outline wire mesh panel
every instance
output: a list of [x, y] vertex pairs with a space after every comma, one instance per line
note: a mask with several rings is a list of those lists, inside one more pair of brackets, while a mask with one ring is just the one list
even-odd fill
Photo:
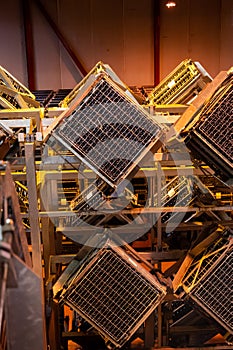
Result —
[[195, 155], [205, 161], [222, 176], [228, 178], [232, 178], [233, 160], [233, 143], [232, 139], [233, 125], [233, 115], [232, 111], [233, 97], [233, 78], [231, 74], [216, 91], [203, 108], [197, 117], [195, 117], [196, 122], [189, 135], [186, 139], [187, 146], [193, 151]]
[[160, 105], [174, 103], [186, 103], [193, 99], [198, 92], [200, 92], [207, 82], [212, 80], [208, 74], [200, 64], [200, 63], [191, 61], [190, 59], [187, 59], [182, 62], [166, 77], [162, 80], [160, 84], [155, 87], [150, 93], [147, 100], [150, 104]]
[[[164, 186], [162, 187], [161, 192], [161, 207], [186, 206], [189, 205], [192, 200], [192, 180], [184, 176], [176, 176]], [[180, 216], [184, 217], [184, 213], [180, 213], [176, 212], [174, 213], [170, 212], [166, 212], [161, 214], [161, 219], [162, 223], [166, 223], [170, 220], [177, 221], [179, 222]], [[158, 194], [155, 194], [154, 198], [155, 206], [158, 206]]]
[[87, 259], [82, 262], [81, 267], [66, 290], [62, 292], [60, 299], [78, 312], [84, 318], [98, 330], [105, 340], [116, 347], [121, 347], [131, 336], [162, 300], [166, 294], [165, 289], [151, 274], [121, 248], [113, 246], [109, 241], [104, 247], [98, 250], [93, 250], [94, 254], [89, 254]]
[[158, 148], [160, 145], [159, 139], [163, 134], [161, 126], [155, 122], [151, 116], [139, 105], [128, 97], [114, 82], [102, 74], [86, 90], [83, 94], [81, 101], [74, 106], [57, 126], [53, 131], [53, 136], [63, 144], [108, 183], [114, 186], [119, 179], [127, 177], [136, 166], [141, 159], [146, 155], [151, 148]]
[[192, 298], [202, 305], [211, 314], [224, 326], [231, 332], [233, 333], [233, 294], [232, 290], [233, 280], [233, 249], [229, 250], [231, 251], [225, 253], [221, 259], [211, 271], [198, 285], [192, 292]]
[[98, 209], [106, 203], [106, 199], [104, 197], [104, 193], [110, 188], [107, 184], [102, 182], [101, 184], [92, 183], [73, 199], [70, 204], [70, 209], [76, 212], [74, 216], [67, 217], [65, 224], [67, 226], [78, 226], [82, 224], [88, 223], [92, 219], [96, 219], [98, 220], [97, 216], [92, 217], [89, 211], [94, 211]]
[[89, 210], [90, 208], [94, 210], [98, 208], [101, 204], [103, 201], [103, 194], [99, 188], [93, 183], [92, 183], [80, 194], [78, 195], [71, 201], [70, 206], [71, 210], [85, 212]]
[[233, 296], [232, 291], [233, 261], [233, 242], [232, 238], [228, 238], [229, 232], [225, 231], [222, 237], [212, 244], [200, 255], [196, 257], [184, 277], [182, 284], [186, 293], [210, 315], [224, 327], [229, 331], [233, 333], [233, 309], [232, 300]]
[[200, 123], [197, 125], [196, 130], [198, 132], [204, 137], [219, 151], [231, 162], [233, 161], [233, 149], [232, 136], [233, 126], [232, 128], [233, 116], [232, 108], [233, 102], [233, 85], [228, 85], [223, 94], [211, 101], [203, 111], [200, 116]]
[[[106, 212], [111, 208], [111, 211], [115, 209], [123, 208], [132, 206], [137, 205], [137, 196], [131, 192], [128, 188], [124, 188], [120, 189], [116, 188], [116, 191], [113, 191], [113, 188], [101, 180], [101, 182], [98, 178], [98, 181], [92, 183], [74, 198], [70, 201], [70, 208], [74, 213], [74, 215], [66, 217], [62, 224], [65, 226], [69, 226], [76, 227], [82, 224], [82, 225], [89, 224], [93, 225], [98, 226], [99, 222], [103, 227], [106, 223], [109, 227], [110, 224], [108, 219], [112, 218], [112, 214], [107, 216]], [[115, 227], [116, 223], [115, 220], [113, 220]], [[100, 211], [97, 215], [96, 211]], [[117, 215], [113, 216], [116, 218]], [[106, 217], [106, 220], [103, 218]]]

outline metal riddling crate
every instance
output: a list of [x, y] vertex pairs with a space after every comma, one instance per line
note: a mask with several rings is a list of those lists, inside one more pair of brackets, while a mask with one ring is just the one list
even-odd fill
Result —
[[113, 241], [108, 239], [106, 243], [100, 249], [92, 248], [81, 261], [73, 260], [73, 266], [63, 272], [66, 276], [61, 276], [63, 282], [57, 282], [58, 286], [55, 285], [55, 298], [71, 307], [96, 329], [97, 329], [110, 347], [118, 348], [123, 346], [146, 319], [162, 301], [166, 294], [166, 289], [158, 280], [156, 276], [152, 276], [149, 271], [139, 263], [140, 257], [135, 251], [133, 255], [131, 247], [131, 253], [122, 247], [117, 247]]
[[207, 101], [199, 113], [195, 118], [189, 133], [186, 138], [185, 141], [187, 145], [196, 157], [206, 162], [218, 174], [225, 179], [228, 179], [232, 177], [233, 162], [233, 148], [232, 139], [233, 115], [232, 111], [233, 95], [233, 77], [231, 73], [222, 84], [218, 87], [213, 95]]
[[98, 181], [92, 183], [74, 198], [72, 200], [70, 203], [70, 209], [74, 212], [74, 216], [68, 216], [63, 224], [66, 226], [71, 226], [71, 227], [88, 224], [98, 226], [99, 221], [102, 225], [109, 224], [108, 219], [108, 215], [106, 215], [106, 220], [104, 220], [104, 214], [100, 212], [99, 214], [94, 213], [99, 210], [109, 210], [110, 208], [114, 211], [115, 206], [119, 205], [124, 208], [126, 206], [137, 205], [137, 196], [132, 193], [128, 188], [117, 189], [113, 193], [113, 189], [109, 185], [102, 181], [98, 180]]
[[80, 92], [83, 88], [84, 87], [88, 86], [90, 80], [94, 81], [99, 74], [104, 74], [107, 76], [125, 91], [127, 94], [129, 96], [136, 101], [137, 99], [133, 90], [126, 85], [122, 81], [108, 64], [105, 64], [101, 61], [99, 61], [89, 72], [69, 93], [59, 104], [60, 107], [71, 107], [76, 101], [79, 97]]
[[162, 105], [174, 103], [179, 104], [185, 104], [190, 102], [202, 90], [206, 83], [212, 80], [212, 79], [199, 62], [195, 62], [190, 59], [187, 59], [183, 61], [166, 77], [149, 93], [147, 100], [148, 103], [154, 105]]
[[76, 102], [61, 119], [56, 120], [49, 130], [50, 134], [44, 137], [52, 136], [68, 149], [105, 181], [111, 186], [115, 187], [118, 181], [127, 177], [135, 170], [137, 165], [150, 150], [156, 151], [161, 146], [161, 139], [164, 135], [164, 129], [135, 101], [129, 98], [125, 92], [112, 80], [106, 74], [100, 73], [93, 82], [93, 75], [85, 83], [76, 96]]
[[[176, 176], [164, 186], [162, 187], [161, 192], [161, 207], [185, 206], [188, 206], [191, 202], [193, 198], [192, 193], [193, 195], [192, 188], [192, 179], [184, 176]], [[161, 219], [162, 223], [166, 223], [170, 221], [179, 222], [181, 216], [183, 219], [184, 213], [174, 212], [175, 213], [169, 212], [161, 213]], [[158, 207], [158, 194], [156, 193], [154, 197], [154, 205]]]
[[211, 316], [229, 332], [233, 334], [233, 324], [232, 287], [233, 265], [233, 241], [226, 230], [222, 237], [218, 239], [213, 243], [203, 252], [196, 257], [183, 278], [182, 285], [184, 290], [194, 302], [198, 304], [205, 312]]
[[[71, 201], [70, 205], [70, 209], [75, 212], [76, 212], [74, 216], [67, 217], [66, 219], [65, 226], [78, 226], [82, 224], [89, 223], [93, 218], [89, 211], [94, 211], [99, 209], [100, 207], [105, 205], [106, 201], [104, 197], [104, 192], [110, 189], [108, 184], [102, 182], [99, 186], [95, 183], [91, 183], [86, 189], [79, 194]], [[98, 217], [94, 215], [94, 219], [98, 221]]]
[[0, 65], [0, 104], [3, 108], [10, 109], [26, 108], [33, 107], [38, 107], [39, 103], [35, 99], [35, 95], [4, 68]]
[[100, 206], [103, 201], [103, 186], [99, 187], [94, 183], [92, 183], [83, 191], [79, 194], [71, 201], [70, 205], [70, 209], [74, 211], [78, 211], [85, 212], [89, 210], [90, 209], [94, 210], [98, 208]]
[[35, 98], [35, 97], [27, 87], [26, 87], [21, 83], [11, 74], [4, 68], [1, 65], [0, 67], [0, 85], [7, 85], [8, 87], [12, 87], [17, 91], [21, 93], [25, 94], [31, 97], [31, 98]]

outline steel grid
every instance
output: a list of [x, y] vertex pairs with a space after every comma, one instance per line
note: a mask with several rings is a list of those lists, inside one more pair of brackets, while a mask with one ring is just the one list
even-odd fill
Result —
[[91, 253], [83, 262], [81, 267], [63, 295], [62, 300], [76, 311], [99, 331], [105, 339], [115, 346], [120, 347], [126, 342], [161, 301], [166, 294], [164, 289], [153, 276], [131, 257], [127, 255], [121, 248], [108, 245], [100, 250], [93, 250], [94, 254]]
[[201, 134], [204, 137], [219, 151], [231, 162], [233, 161], [233, 153], [232, 130], [232, 123], [233, 111], [232, 107], [233, 103], [233, 92], [232, 85], [230, 85], [224, 91], [218, 99], [210, 102], [200, 115], [200, 121], [195, 130]]
[[76, 211], [75, 215], [70, 217], [66, 218], [66, 222], [65, 225], [73, 226], [78, 226], [87, 222], [92, 217], [88, 214], [90, 210], [96, 210], [106, 203], [106, 199], [104, 199], [104, 194], [103, 192], [107, 187], [106, 183], [99, 186], [98, 187], [95, 183], [91, 183], [88, 187], [72, 200], [70, 204], [70, 208], [72, 211]]
[[207, 274], [194, 289], [191, 293], [191, 297], [203, 307], [210, 314], [215, 318], [228, 330], [232, 333], [233, 331], [233, 299], [232, 286], [233, 282], [232, 278], [233, 274], [233, 246], [231, 249], [221, 256], [220, 260], [217, 261], [213, 269], [213, 266]]
[[102, 193], [94, 183], [92, 183], [83, 191], [71, 201], [70, 206], [71, 210], [76, 211], [85, 212], [89, 210], [90, 209], [94, 210], [98, 208], [101, 203], [103, 202], [103, 195]]
[[80, 103], [76, 107], [71, 114], [64, 118], [62, 122], [54, 129], [53, 136], [61, 142], [106, 181], [111, 185], [115, 185], [118, 180], [127, 176], [130, 171], [135, 168], [140, 159], [140, 157], [147, 154], [149, 149], [153, 147], [159, 139], [162, 134], [162, 129], [160, 125], [155, 122], [151, 116], [132, 100], [132, 101], [109, 79], [102, 75], [96, 80]]
[[[192, 184], [190, 179], [184, 176], [176, 176], [168, 183], [162, 187], [161, 192], [161, 207], [166, 207], [166, 206], [170, 207], [177, 206], [185, 206], [189, 205], [192, 199]], [[162, 223], [165, 223], [176, 218], [178, 221], [179, 219], [180, 213], [177, 212], [173, 213], [171, 212], [161, 213], [161, 219]], [[154, 197], [154, 201], [156, 208], [158, 205], [158, 193]], [[184, 213], [182, 213], [183, 218]]]
[[192, 263], [185, 273], [185, 274], [181, 283], [186, 294], [208, 314], [212, 317], [228, 331], [232, 333], [233, 329], [232, 281], [233, 271], [233, 241], [230, 229], [225, 229], [219, 238], [215, 240], [204, 250], [197, 254]]
[[72, 227], [87, 223], [91, 223], [96, 225], [103, 220], [104, 216], [107, 218], [113, 216], [108, 214], [99, 213], [99, 215], [93, 215], [93, 211], [94, 212], [98, 210], [100, 212], [105, 209], [109, 209], [109, 205], [113, 211], [114, 203], [124, 207], [133, 204], [137, 204], [137, 198], [129, 189], [125, 188], [121, 189], [118, 194], [118, 187], [113, 193], [113, 190], [109, 185], [98, 179], [98, 181], [92, 183], [74, 198], [70, 203], [70, 209], [74, 212], [73, 216], [66, 217], [63, 225]]
[[200, 106], [198, 114], [193, 116], [193, 120], [188, 127], [189, 132], [185, 139], [185, 142], [192, 153], [196, 158], [206, 162], [224, 181], [232, 180], [233, 156], [232, 127], [232, 123], [233, 83], [232, 71], [229, 71], [228, 75], [222, 83], [215, 87], [215, 92], [210, 96], [209, 96], [204, 105]]

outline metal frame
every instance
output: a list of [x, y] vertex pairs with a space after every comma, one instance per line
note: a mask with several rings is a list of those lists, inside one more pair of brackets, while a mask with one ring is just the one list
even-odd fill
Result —
[[19, 205], [15, 188], [11, 175], [10, 167], [8, 163], [3, 163], [0, 170], [6, 172], [0, 176], [0, 195], [1, 217], [0, 260], [1, 267], [0, 290], [0, 332], [1, 343], [5, 346], [4, 348], [15, 350], [21, 348], [26, 350], [30, 348], [33, 342], [36, 350], [46, 349], [45, 317], [43, 308], [44, 300], [42, 285], [42, 278], [35, 274], [32, 269], [26, 238], [20, 215]]
[[[129, 98], [125, 92], [123, 91], [110, 79], [105, 74], [101, 73], [97, 78], [91, 77], [85, 83], [78, 92], [75, 104], [64, 114], [57, 118], [44, 134], [44, 140], [52, 147], [54, 147], [54, 139], [63, 145], [112, 187], [115, 187], [117, 182], [127, 177], [132, 173], [136, 166], [148, 153], [152, 148], [155, 152], [161, 145], [165, 134], [162, 126], [155, 122], [151, 116], [138, 104]], [[104, 132], [106, 140], [114, 142], [113, 148], [108, 152], [113, 158], [116, 140], [120, 137], [117, 127], [114, 128], [110, 123], [116, 123], [116, 116], [112, 115], [113, 112], [109, 111], [110, 117], [106, 120], [104, 125], [103, 112], [96, 112], [100, 119], [99, 123], [89, 117], [88, 122], [86, 115], [82, 116], [82, 108], [87, 103], [88, 110], [88, 103], [92, 103], [92, 94], [104, 84], [115, 94], [125, 105], [121, 108], [132, 109], [131, 112], [126, 110], [117, 109], [120, 128], [132, 134], [122, 138], [129, 148], [125, 147], [125, 151], [129, 149], [131, 144], [131, 153], [125, 153], [126, 163], [118, 175], [109, 175], [109, 171], [102, 169], [104, 164], [100, 163], [103, 159], [103, 154], [107, 153], [107, 149], [103, 149], [97, 154], [90, 155], [92, 153], [82, 150], [89, 145], [83, 132], [95, 134], [92, 130], [94, 127], [109, 127], [113, 136], [109, 136], [107, 132]], [[116, 104], [115, 100], [111, 101], [111, 97], [106, 97], [100, 90], [100, 95], [107, 99], [112, 105], [106, 107], [106, 117], [108, 114], [108, 108], [112, 107]], [[134, 123], [139, 128], [138, 135], [135, 140], [131, 139], [134, 134], [129, 126], [133, 127]], [[82, 141], [84, 146], [74, 143], [77, 136]], [[72, 124], [70, 134], [72, 130], [72, 137], [67, 135], [69, 128], [69, 124]], [[120, 120], [124, 111], [124, 123]], [[77, 132], [74, 126], [74, 121], [80, 120], [76, 124]], [[94, 114], [95, 110], [91, 109]], [[127, 116], [128, 120], [125, 120]]]
[[[34, 151], [44, 147], [46, 139], [52, 132], [75, 108], [86, 95], [87, 91], [102, 74], [121, 92], [130, 103], [136, 103], [138, 108], [142, 111], [143, 106], [138, 106], [131, 91], [118, 78], [109, 66], [99, 63], [90, 73], [61, 104], [63, 108], [35, 108], [7, 109], [0, 111], [2, 129], [17, 137], [20, 144], [20, 157], [13, 157], [11, 171], [13, 179], [17, 181], [23, 181], [31, 197], [32, 208], [39, 196], [37, 190], [43, 187], [46, 194], [45, 198], [48, 203], [49, 211], [45, 209], [41, 201], [39, 209], [35, 209], [35, 218], [32, 217], [33, 213], [24, 213], [23, 217], [27, 218], [31, 216], [31, 225], [29, 233], [35, 235], [35, 242], [29, 247], [38, 267], [42, 262], [45, 275], [46, 296], [50, 295], [54, 280], [62, 276], [61, 271], [63, 267], [70, 263], [70, 259], [74, 258], [79, 247], [73, 243], [78, 235], [95, 234], [94, 230], [84, 228], [81, 224], [80, 229], [62, 226], [55, 227], [53, 218], [58, 217], [60, 222], [75, 213], [69, 210], [69, 206], [62, 208], [58, 206], [59, 195], [57, 191], [60, 176], [65, 181], [81, 179], [80, 190], [87, 188], [87, 183], [95, 177], [95, 172], [85, 169], [81, 175], [74, 167], [79, 166], [79, 162], [76, 157], [70, 155], [68, 151], [62, 155], [54, 153], [42, 159], [36, 158]], [[213, 202], [208, 204], [196, 201], [192, 202], [192, 206], [176, 207], [163, 207], [159, 198], [157, 207], [140, 208], [127, 207], [120, 211], [119, 215], [125, 218], [140, 214], [143, 210], [148, 219], [157, 214], [164, 213], [178, 212], [195, 214], [196, 221], [181, 222], [174, 230], [175, 234], [181, 236], [189, 231], [201, 238], [204, 230], [214, 223], [232, 227], [232, 222], [228, 219], [233, 209], [230, 189], [226, 188], [230, 196], [225, 202], [216, 200], [214, 192]], [[142, 242], [136, 241], [141, 252], [137, 252], [136, 262], [140, 261], [147, 266], [149, 260], [155, 268], [161, 269], [163, 262], [177, 262], [164, 273], [168, 277], [176, 275], [173, 284], [175, 290], [180, 286], [180, 282], [192, 262], [196, 252], [204, 249], [211, 243], [208, 239], [203, 241], [201, 246], [188, 252], [187, 258], [180, 268], [180, 261], [186, 253], [186, 249], [178, 250], [170, 250], [169, 247], [163, 245], [163, 231], [166, 225], [159, 220], [151, 229], [148, 224], [148, 233], [151, 237]], [[205, 176], [207, 171], [209, 177], [214, 178], [214, 171], [205, 164], [197, 168], [182, 152], [169, 155], [162, 150], [154, 155], [155, 165], [138, 171], [136, 177], [142, 176], [144, 172], [151, 184], [151, 192], [147, 194], [153, 203], [153, 197], [156, 190], [160, 193], [161, 179], [164, 175], [168, 182], [175, 176], [187, 176], [192, 172], [197, 176]], [[190, 107], [184, 106], [170, 106], [170, 111], [178, 111], [183, 116], [163, 117], [163, 124], [168, 126], [174, 123], [174, 129], [183, 135], [188, 132], [187, 125], [192, 125], [193, 117], [199, 108], [204, 105], [205, 101], [229, 74], [223, 71], [219, 77], [205, 87], [205, 92], [197, 96]], [[147, 344], [151, 343], [151, 339], [156, 331], [161, 346], [163, 345], [162, 332], [163, 315], [162, 317], [163, 305], [159, 304], [155, 312], [158, 318], [158, 324], [147, 320], [145, 335]], [[57, 306], [52, 311], [51, 321], [53, 330], [48, 329], [49, 337], [49, 343], [56, 347], [59, 342]], [[107, 220], [108, 212], [99, 209], [86, 213], [91, 217], [104, 216]], [[170, 302], [178, 297], [171, 292], [163, 299], [163, 303]], [[113, 233], [129, 233], [122, 227], [111, 227]], [[214, 190], [223, 194], [226, 186], [222, 184]], [[68, 255], [64, 244], [65, 240], [72, 249]], [[159, 122], [162, 114], [149, 116]], [[47, 306], [51, 307], [51, 298], [46, 299]], [[21, 135], [16, 135], [22, 126], [23, 129]], [[130, 232], [134, 232], [135, 224], [130, 227]], [[155, 109], [146, 107], [153, 114]], [[142, 232], [145, 227], [144, 222], [140, 228]], [[168, 107], [160, 106], [162, 112]], [[189, 331], [195, 333], [195, 326]], [[42, 246], [40, 242], [40, 234], [42, 234]], [[39, 221], [41, 230], [37, 229]], [[57, 117], [55, 121], [51, 121], [53, 117]], [[42, 132], [46, 138], [40, 137]], [[116, 186], [111, 183], [108, 187]], [[64, 159], [68, 161], [64, 166]], [[44, 161], [42, 168], [40, 162]], [[35, 172], [38, 176], [36, 182]], [[42, 253], [44, 260], [40, 259]], [[24, 171], [27, 167], [29, 172]], [[10, 106], [6, 103], [4, 107]]]
[[[231, 305], [228, 305], [229, 301], [231, 298], [231, 280], [232, 272], [230, 269], [231, 264], [227, 262], [231, 257], [232, 253], [233, 241], [231, 236], [233, 231], [220, 227], [203, 241], [189, 252], [176, 275], [173, 285], [182, 298], [188, 296], [208, 314], [210, 315], [229, 332], [233, 334], [233, 326], [231, 318]], [[178, 291], [179, 286], [183, 288], [184, 293]], [[208, 300], [205, 299], [208, 294]]]
[[199, 62], [195, 62], [190, 59], [187, 59], [183, 61], [167, 76], [151, 91], [147, 99], [148, 104], [157, 106], [161, 105], [176, 104], [187, 104], [191, 102], [205, 86], [209, 82], [213, 79], [210, 76], [201, 65]]
[[[182, 134], [185, 142], [195, 158], [200, 159], [207, 163], [215, 172], [217, 176], [221, 177], [225, 181], [231, 181], [232, 176], [233, 162], [231, 151], [231, 145], [226, 142], [231, 136], [231, 132], [230, 125], [232, 117], [231, 109], [232, 91], [232, 68], [229, 71], [220, 73], [212, 82], [209, 87], [209, 88], [200, 93], [196, 102], [195, 106], [190, 106], [178, 121], [175, 126], [175, 130]], [[220, 129], [218, 126], [218, 122], [216, 121], [223, 122]], [[221, 140], [225, 140], [223, 145]], [[226, 111], [222, 112], [221, 113], [221, 109]], [[226, 117], [224, 119], [224, 113]]]
[[[107, 239], [103, 246], [88, 252], [86, 256], [78, 262], [79, 258], [78, 256], [70, 263], [70, 267], [61, 275], [62, 282], [59, 280], [54, 286], [54, 296], [59, 302], [63, 302], [74, 308], [91, 324], [102, 334], [109, 347], [117, 348], [122, 347], [125, 342], [129, 339], [163, 299], [166, 295], [166, 291], [164, 286], [144, 268], [138, 262], [140, 256], [131, 247], [128, 252], [127, 245], [122, 241], [122, 247], [116, 246], [119, 242], [112, 239]], [[94, 282], [98, 275], [97, 273], [98, 267], [107, 257], [111, 258], [109, 262], [106, 266], [107, 269], [111, 269], [111, 263], [113, 264], [111, 273], [102, 271], [97, 284]], [[119, 309], [116, 304], [122, 300], [122, 293], [131, 295], [133, 300], [129, 305], [129, 312], [121, 305]], [[90, 312], [84, 310], [80, 304], [82, 299], [82, 289], [84, 294], [90, 294], [90, 298], [85, 302], [91, 304], [96, 298], [95, 306], [90, 306]], [[116, 307], [108, 316], [104, 312], [104, 321], [101, 314], [106, 303], [109, 305], [107, 309]], [[114, 333], [113, 330], [115, 326], [118, 330], [118, 326], [123, 327], [124, 331]], [[111, 280], [112, 284], [108, 293], [106, 293], [105, 288]], [[84, 286], [88, 281], [89, 277], [92, 285], [91, 289]], [[100, 316], [89, 316], [93, 308], [97, 308], [95, 314]], [[143, 291], [147, 284], [151, 291], [151, 297], [149, 290], [145, 294]], [[137, 307], [141, 310], [136, 319], [134, 319]], [[114, 269], [114, 261], [116, 258], [118, 262]], [[99, 282], [103, 285], [104, 291], [99, 287]], [[135, 277], [129, 281], [130, 273]], [[102, 305], [98, 305], [101, 301], [104, 296], [104, 301]], [[149, 303], [145, 303], [147, 298], [151, 299]], [[125, 286], [131, 284], [130, 290]], [[140, 304], [143, 303], [143, 312], [141, 309]], [[143, 293], [140, 297], [137, 293]], [[91, 241], [86, 242], [89, 246]], [[78, 293], [80, 297], [74, 296]], [[121, 273], [117, 278], [117, 273]], [[126, 273], [128, 277], [123, 277]], [[152, 296], [154, 290], [155, 295]], [[146, 300], [142, 301], [143, 297]], [[123, 313], [125, 315], [123, 320]], [[101, 322], [99, 319], [101, 315]]]
[[38, 107], [39, 105], [34, 96], [29, 90], [4, 68], [0, 66], [0, 96], [1, 94], [0, 104], [5, 108], [9, 108], [13, 110], [19, 108]]

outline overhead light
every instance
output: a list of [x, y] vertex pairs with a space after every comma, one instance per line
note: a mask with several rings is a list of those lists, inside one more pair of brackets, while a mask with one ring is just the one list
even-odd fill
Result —
[[176, 6], [176, 2], [174, 1], [167, 1], [166, 4], [167, 9], [168, 8], [172, 8]]

